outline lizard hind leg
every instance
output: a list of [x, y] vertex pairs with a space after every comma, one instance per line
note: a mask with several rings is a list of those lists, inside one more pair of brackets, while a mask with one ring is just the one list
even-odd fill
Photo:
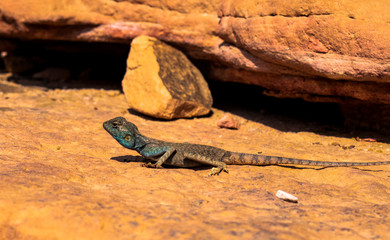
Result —
[[225, 163], [221, 161], [214, 160], [210, 158], [197, 154], [189, 153], [185, 153], [184, 156], [185, 158], [201, 163], [205, 165], [209, 165], [213, 166], [208, 176], [218, 175], [223, 171], [227, 173], [229, 173], [227, 167], [226, 163]]

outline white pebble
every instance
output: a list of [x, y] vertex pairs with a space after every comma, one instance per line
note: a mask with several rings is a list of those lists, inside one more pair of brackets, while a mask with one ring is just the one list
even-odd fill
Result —
[[285, 192], [281, 190], [278, 190], [276, 194], [276, 198], [277, 197], [283, 200], [296, 203], [298, 202], [298, 198], [294, 196], [291, 194]]

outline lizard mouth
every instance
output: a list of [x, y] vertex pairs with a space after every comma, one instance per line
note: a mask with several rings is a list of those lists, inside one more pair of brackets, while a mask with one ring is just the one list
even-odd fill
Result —
[[104, 122], [106, 123], [103, 123], [103, 127], [111, 136], [116, 137], [115, 131], [112, 130], [117, 129], [108, 122]]

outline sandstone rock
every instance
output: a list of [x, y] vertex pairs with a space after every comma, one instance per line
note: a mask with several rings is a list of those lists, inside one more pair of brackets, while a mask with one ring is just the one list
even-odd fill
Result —
[[230, 114], [225, 114], [222, 118], [218, 120], [217, 125], [218, 126], [222, 128], [237, 129], [239, 129], [240, 125], [236, 118], [235, 118]]
[[12, 51], [18, 48], [18, 44], [17, 44], [13, 41], [12, 40], [0, 39], [0, 52], [4, 52], [2, 51], [8, 52]]
[[199, 70], [190, 62], [184, 54], [172, 47], [154, 38], [142, 36], [134, 39], [132, 43], [127, 63], [127, 71], [122, 82], [123, 90], [130, 107], [144, 114], [158, 118], [168, 119], [199, 116], [208, 114], [212, 105], [212, 99], [210, 91], [207, 84]]
[[355, 104], [348, 103], [346, 104], [340, 104], [340, 108], [342, 112], [345, 117], [345, 125], [355, 128], [375, 129], [383, 133], [390, 133], [390, 104], [361, 104], [363, 103]]
[[128, 43], [136, 36], [145, 35], [152, 36], [180, 47], [192, 58], [210, 61], [210, 69], [204, 74], [218, 80], [248, 83], [259, 85], [267, 89], [270, 95], [286, 98], [303, 98], [309, 101], [336, 102], [344, 104], [348, 101], [364, 104], [390, 104], [389, 88], [390, 84], [390, 35], [388, 1], [382, 0], [374, 2], [346, 0], [333, 2], [319, 0], [309, 1], [294, 0], [290, 1], [278, 0], [270, 2], [265, 0], [249, 0], [211, 1], [197, 0], [181, 2], [151, 1], [106, 1], [102, 0], [68, 1], [50, 0], [38, 1], [26, 1], [1, 0], [0, 5], [0, 36], [28, 40], [53, 40]]
[[[358, 3], [351, 0], [335, 3], [325, 2], [320, 0], [303, 2], [296, 0], [286, 2], [282, 0], [275, 1], [271, 4], [264, 0], [260, 1], [247, 0], [243, 1], [206, 1], [196, 0], [183, 3], [167, 3], [159, 1], [141, 1], [134, 4], [127, 1], [79, 1], [63, 3], [57, 0], [47, 0], [39, 2], [3, 0], [0, 4], [1, 14], [5, 20], [0, 21], [0, 35], [13, 38], [91, 41], [128, 42], [134, 37], [144, 34], [184, 47], [192, 57], [209, 60], [215, 63], [222, 63], [225, 67], [241, 71], [245, 75], [257, 73], [260, 80], [264, 74], [278, 74], [296, 81], [296, 76], [313, 78], [322, 77], [331, 83], [337, 80], [357, 81], [362, 84], [369, 81], [381, 86], [390, 82], [390, 65], [388, 57], [390, 53], [390, 33], [388, 23], [390, 16], [386, 10], [389, 4], [384, 0], [372, 4], [362, 1]], [[308, 94], [326, 98], [328, 90], [325, 86], [323, 92], [314, 92], [296, 83], [293, 90], [284, 91], [290, 93]], [[340, 101], [344, 97], [356, 98], [348, 90], [341, 97], [336, 96]], [[302, 78], [297, 82], [302, 83], [306, 80]], [[265, 85], [260, 81], [253, 84]], [[389, 96], [383, 96], [389, 102]], [[276, 76], [272, 81], [279, 81]]]
[[[362, 142], [350, 137], [333, 136], [334, 130], [318, 133], [310, 131], [282, 131], [250, 120], [237, 131], [228, 131], [215, 127], [215, 123], [224, 112], [215, 109], [216, 114], [208, 118], [190, 119], [181, 119], [177, 121], [150, 121], [128, 113], [124, 95], [117, 91], [90, 89], [42, 89], [18, 85], [24, 92], [0, 92], [0, 239], [12, 240], [35, 239], [92, 239], [96, 240], [119, 239], [352, 239], [390, 239], [390, 180], [390, 165], [359, 168], [330, 168], [320, 169], [270, 166], [229, 166], [229, 173], [207, 178], [210, 168], [190, 169], [176, 168], [152, 169], [141, 167], [137, 153], [121, 146], [102, 129], [102, 122], [119, 115], [134, 122], [145, 135], [163, 140], [207, 144], [234, 151], [256, 153], [260, 150], [265, 154], [329, 161], [384, 161], [390, 158], [390, 145], [388, 140], [377, 142]], [[279, 188], [299, 197], [299, 204], [294, 204], [282, 201], [274, 195]], [[297, 129], [296, 121], [280, 121], [281, 129]], [[6, 79], [8, 75], [0, 75], [0, 86], [11, 84]], [[353, 149], [331, 146], [332, 141], [342, 146], [355, 145]], [[245, 115], [254, 120], [259, 116], [251, 110]], [[265, 123], [273, 120], [264, 115]], [[376, 135], [364, 135], [372, 138]]]

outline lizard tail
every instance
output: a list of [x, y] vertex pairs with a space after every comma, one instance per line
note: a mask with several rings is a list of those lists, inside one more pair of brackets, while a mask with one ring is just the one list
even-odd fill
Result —
[[334, 162], [320, 161], [306, 160], [273, 156], [250, 154], [234, 152], [229, 152], [229, 154], [224, 157], [222, 161], [229, 165], [300, 165], [323, 166], [341, 167], [356, 166], [362, 166], [383, 165], [389, 165], [390, 161], [374, 162]]

